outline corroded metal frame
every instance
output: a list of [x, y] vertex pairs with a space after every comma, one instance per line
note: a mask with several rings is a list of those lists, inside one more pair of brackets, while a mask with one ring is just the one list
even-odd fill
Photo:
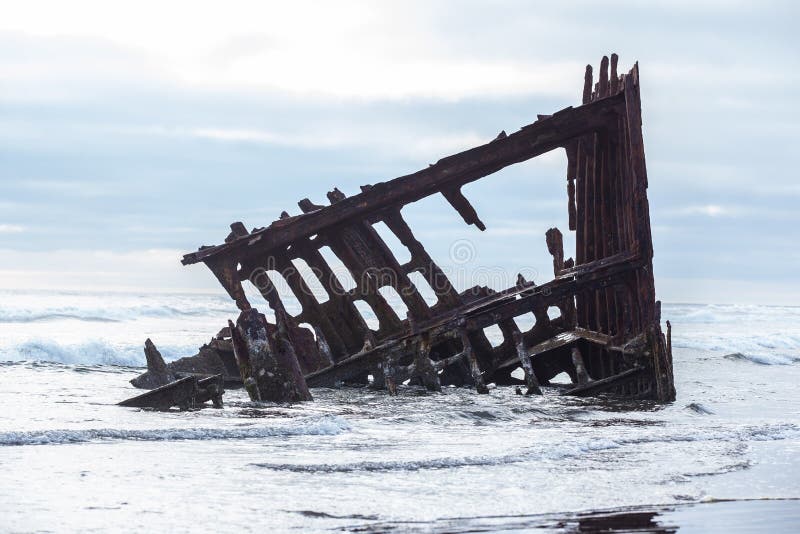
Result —
[[[638, 63], [627, 74], [617, 75], [617, 55], [602, 58], [598, 83], [593, 83], [592, 68], [587, 65], [582, 104], [547, 115], [507, 136], [504, 131], [490, 143], [450, 156], [418, 172], [362, 188], [362, 193], [348, 198], [336, 188], [327, 194], [330, 204], [323, 207], [303, 198], [298, 204], [302, 213], [291, 217], [287, 212], [267, 227], [248, 230], [235, 222], [225, 243], [184, 255], [183, 264], [205, 262], [242, 311], [252, 308], [241, 283], [249, 280], [258, 288], [285, 327], [310, 387], [374, 378], [373, 385], [394, 391], [398, 383], [410, 379], [436, 390], [443, 384], [473, 384], [479, 392], [487, 392], [486, 383], [515, 383], [510, 371], [521, 365], [529, 393], [538, 393], [540, 385], [565, 370], [575, 382], [571, 394], [593, 394], [604, 391], [623, 396], [669, 401], [674, 399], [671, 347], [660, 326], [660, 303], [656, 301], [652, 264], [653, 252], [647, 195], [647, 177], [642, 134]], [[482, 230], [486, 227], [460, 190], [464, 185], [559, 147], [566, 151], [569, 230], [576, 233], [575, 259], [564, 257], [562, 232], [554, 228], [546, 232], [546, 244], [553, 257], [554, 279], [538, 287], [520, 278], [516, 286], [500, 292], [478, 287], [459, 294], [413, 233], [400, 212], [405, 205], [441, 193], [466, 222]], [[275, 270], [283, 277], [303, 308], [297, 316], [288, 314], [267, 272]], [[411, 260], [401, 265], [372, 225], [383, 221], [410, 253]], [[346, 292], [319, 249], [329, 246], [358, 283]], [[330, 299], [320, 303], [291, 260], [302, 259], [310, 266]], [[429, 307], [408, 276], [418, 271], [436, 292], [437, 303]], [[399, 317], [378, 289], [393, 286], [409, 311], [407, 317]], [[369, 304], [379, 322], [378, 330], [370, 329], [354, 304], [359, 299]], [[497, 324], [505, 340], [493, 348], [482, 329]], [[522, 333], [513, 318], [532, 312], [537, 322]], [[560, 309], [560, 317], [550, 320], [547, 311], [552, 305]], [[309, 323], [315, 332], [301, 326]]]

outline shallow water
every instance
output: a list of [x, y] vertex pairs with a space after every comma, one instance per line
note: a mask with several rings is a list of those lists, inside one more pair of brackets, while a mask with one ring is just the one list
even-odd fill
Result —
[[544, 397], [521, 398], [510, 388], [494, 388], [488, 396], [452, 387], [437, 395], [406, 387], [397, 398], [363, 389], [314, 389], [315, 402], [292, 406], [253, 405], [241, 391], [226, 392], [224, 410], [156, 413], [118, 407], [113, 404], [137, 392], [126, 382], [140, 371], [142, 339], [151, 335], [168, 358], [189, 354], [235, 314], [227, 300], [217, 296], [116, 295], [114, 322], [99, 322], [109, 296], [64, 294], [45, 302], [39, 294], [14, 292], [0, 304], [0, 383], [0, 531], [146, 530], [190, 531], [193, 527], [316, 531], [332, 529], [469, 531], [491, 523], [491, 529], [514, 529], [525, 516], [527, 527], [562, 530], [567, 527], [547, 523], [541, 515], [646, 505], [678, 505], [720, 499], [799, 498], [800, 480], [796, 459], [800, 450], [800, 403], [794, 393], [800, 374], [800, 308], [740, 306], [664, 305], [663, 317], [672, 320], [677, 402], [667, 405], [558, 397], [555, 389], [546, 389]]

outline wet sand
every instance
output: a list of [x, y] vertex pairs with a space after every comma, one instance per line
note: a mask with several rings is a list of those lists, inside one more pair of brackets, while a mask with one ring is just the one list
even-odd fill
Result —
[[622, 533], [635, 532], [664, 534], [671, 533], [793, 533], [800, 532], [800, 499], [767, 499], [763, 500], [723, 500], [677, 505], [636, 507], [580, 513], [513, 516], [447, 518], [431, 522], [402, 522], [360, 523], [356, 521], [346, 530], [356, 532], [427, 532], [450, 533], [495, 532], [519, 532], [528, 531], [562, 533]]

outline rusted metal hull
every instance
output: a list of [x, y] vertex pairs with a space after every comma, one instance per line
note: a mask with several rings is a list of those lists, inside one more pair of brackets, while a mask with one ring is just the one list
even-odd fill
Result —
[[[337, 189], [328, 193], [330, 205], [318, 206], [303, 198], [298, 204], [303, 214], [282, 217], [271, 225], [248, 232], [241, 223], [233, 223], [226, 243], [185, 255], [183, 264], [206, 263], [243, 312], [252, 308], [241, 283], [252, 282], [277, 314], [285, 315], [289, 340], [308, 339], [311, 332], [301, 323], [312, 325], [317, 342], [294, 347], [309, 386], [323, 386], [375, 377], [374, 385], [394, 392], [398, 383], [410, 379], [436, 391], [443, 383], [470, 384], [485, 393], [489, 382], [514, 383], [509, 372], [522, 366], [529, 393], [538, 393], [542, 385], [564, 370], [574, 379], [576, 394], [610, 393], [623, 396], [669, 401], [674, 399], [671, 350], [660, 328], [660, 306], [655, 297], [645, 159], [641, 127], [638, 64], [626, 75], [617, 76], [617, 55], [601, 62], [599, 81], [594, 85], [591, 66], [587, 66], [582, 105], [542, 117], [511, 135], [501, 134], [492, 142], [446, 158], [414, 174], [362, 188], [362, 193], [348, 198]], [[562, 233], [554, 228], [546, 232], [546, 246], [553, 256], [554, 280], [536, 287], [520, 278], [516, 286], [497, 293], [483, 287], [459, 293], [413, 234], [400, 212], [405, 205], [440, 192], [467, 222], [483, 230], [484, 223], [461, 191], [461, 186], [556, 148], [566, 150], [569, 230], [575, 232], [575, 258], [564, 258]], [[358, 286], [346, 292], [319, 250], [328, 246], [346, 266]], [[284, 279], [303, 308], [297, 316], [288, 316], [269, 274], [275, 272]], [[401, 265], [372, 226], [382, 221], [408, 250], [412, 259]], [[329, 298], [319, 302], [291, 260], [305, 260]], [[409, 311], [407, 317], [399, 317], [378, 290], [385, 285], [394, 288]], [[428, 306], [409, 277], [418, 272], [437, 294], [437, 304]], [[380, 322], [372, 331], [353, 303], [364, 300]], [[482, 329], [497, 324], [505, 341], [493, 348]], [[521, 332], [514, 318], [531, 312], [537, 320], [529, 330]], [[555, 305], [562, 314], [551, 320], [546, 310]]]
[[[147, 371], [131, 380], [131, 384], [138, 388], [147, 389], [152, 389], [169, 384], [180, 378], [192, 375], [202, 377], [220, 374], [223, 378], [224, 385], [231, 389], [241, 387], [242, 383], [227, 329], [225, 329], [208, 343], [200, 347], [197, 354], [166, 363], [157, 348], [150, 339], [146, 340], [144, 350], [147, 362]], [[222, 337], [223, 331], [228, 338]]]
[[177, 406], [182, 410], [202, 408], [207, 401], [211, 400], [215, 408], [222, 408], [223, 404], [222, 399], [224, 392], [224, 380], [222, 375], [214, 375], [203, 378], [195, 376], [187, 376], [156, 388], [145, 393], [118, 403], [118, 406], [155, 409], [156, 410], [168, 410], [172, 407]]

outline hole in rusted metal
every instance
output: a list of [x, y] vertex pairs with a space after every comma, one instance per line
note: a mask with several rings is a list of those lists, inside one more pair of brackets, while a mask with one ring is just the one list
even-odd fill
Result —
[[411, 254], [409, 250], [383, 222], [378, 222], [372, 225], [378, 234], [385, 243], [393, 255], [400, 264], [405, 264], [411, 260]]
[[273, 270], [268, 270], [266, 273], [276, 290], [284, 307], [290, 314], [295, 315], [299, 314], [302, 310], [302, 305], [280, 272]]
[[514, 321], [521, 332], [527, 332], [531, 330], [536, 323], [536, 319], [532, 312], [527, 313], [514, 317]]
[[499, 326], [495, 324], [484, 328], [483, 331], [492, 346], [496, 347], [503, 343], [503, 334]]
[[390, 286], [383, 286], [378, 289], [378, 291], [384, 298], [397, 315], [400, 320], [405, 319], [408, 313], [408, 308], [400, 296], [394, 288]]
[[357, 287], [357, 285], [351, 274], [344, 264], [334, 252], [327, 246], [319, 247], [319, 251], [325, 260], [339, 284], [345, 291], [350, 291]]
[[315, 271], [308, 265], [306, 261], [300, 258], [292, 259], [292, 262], [308, 288], [311, 292], [311, 294], [319, 303], [323, 303], [329, 300], [329, 295], [320, 281]]
[[410, 280], [415, 287], [417, 291], [429, 307], [436, 305], [439, 299], [436, 293], [421, 273], [416, 271], [409, 274], [408, 276]]
[[353, 301], [353, 303], [359, 313], [369, 328], [376, 332], [379, 329], [380, 325], [377, 317], [374, 311], [367, 302], [359, 299]]

